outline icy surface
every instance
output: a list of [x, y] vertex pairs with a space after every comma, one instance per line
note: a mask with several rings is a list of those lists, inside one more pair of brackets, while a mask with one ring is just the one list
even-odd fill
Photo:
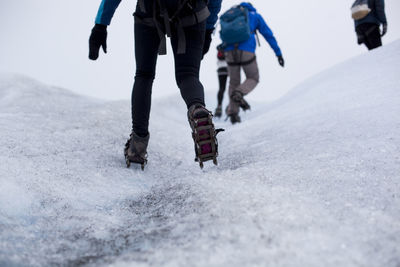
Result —
[[[227, 129], [220, 136], [220, 155], [218, 168], [208, 163], [202, 171], [193, 160], [194, 152], [184, 104], [179, 96], [154, 101], [151, 117], [151, 136], [149, 148], [149, 163], [144, 172], [137, 168], [126, 169], [122, 151], [130, 129], [130, 106], [128, 102], [104, 102], [75, 95], [65, 90], [46, 86], [36, 81], [16, 75], [0, 74], [0, 266], [88, 265], [145, 266], [400, 266], [400, 77], [400, 41], [332, 68], [301, 84], [285, 97], [270, 105], [253, 103], [253, 111], [242, 116], [243, 124], [232, 126], [222, 120], [216, 120], [217, 125]], [[215, 96], [208, 94], [211, 108]]]

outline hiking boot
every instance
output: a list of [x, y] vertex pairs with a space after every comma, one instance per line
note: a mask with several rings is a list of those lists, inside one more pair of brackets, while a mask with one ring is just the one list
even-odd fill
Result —
[[243, 93], [237, 90], [232, 93], [232, 100], [238, 104], [243, 110], [243, 111], [250, 110], [251, 107], [250, 106], [247, 102], [243, 97]]
[[230, 120], [232, 124], [239, 123], [241, 122], [241, 119], [239, 115], [237, 114], [231, 114], [230, 116], [229, 114]]
[[218, 105], [215, 111], [214, 116], [220, 118], [222, 115], [222, 109], [221, 105]]
[[224, 131], [221, 129], [216, 130], [212, 121], [212, 116], [211, 112], [206, 109], [203, 105], [199, 104], [194, 104], [189, 108], [188, 113], [188, 119], [190, 126], [192, 130], [192, 136], [194, 141], [195, 153], [195, 161], [199, 162], [201, 168], [204, 168], [203, 162], [210, 160], [213, 160], [214, 165], [217, 165], [218, 147], [216, 136], [219, 131]]
[[131, 163], [139, 164], [141, 165], [141, 169], [144, 170], [144, 167], [147, 163], [147, 148], [149, 140], [149, 134], [145, 137], [141, 137], [137, 135], [133, 130], [130, 136], [130, 139], [127, 140], [124, 151], [126, 163], [128, 168], [129, 168]]

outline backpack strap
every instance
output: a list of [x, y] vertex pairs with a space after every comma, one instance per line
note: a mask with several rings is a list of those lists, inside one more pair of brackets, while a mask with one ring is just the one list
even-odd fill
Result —
[[138, 0], [140, 10], [144, 13], [146, 13], [146, 11], [144, 1], [146, 0]]
[[257, 28], [254, 32], [256, 37], [257, 43], [259, 47], [261, 46], [260, 41], [258, 34]]

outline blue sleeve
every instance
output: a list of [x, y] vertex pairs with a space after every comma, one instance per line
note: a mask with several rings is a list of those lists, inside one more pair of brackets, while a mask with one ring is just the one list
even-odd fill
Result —
[[206, 24], [206, 28], [209, 29], [214, 29], [216, 23], [218, 19], [218, 13], [220, 12], [222, 0], [209, 0], [208, 7], [209, 10], [211, 14], [210, 15], [207, 20]]
[[95, 21], [96, 24], [109, 25], [114, 14], [117, 8], [121, 1], [122, 0], [102, 0], [101, 4], [98, 11]]
[[282, 54], [277, 42], [273, 34], [273, 33], [264, 20], [261, 15], [257, 14], [258, 28], [257, 26], [258, 31], [262, 34], [265, 39], [269, 44], [274, 51], [276, 56], [282, 56]]
[[384, 0], [376, 0], [375, 2], [376, 14], [379, 21], [383, 24], [387, 24], [387, 22], [384, 7]]

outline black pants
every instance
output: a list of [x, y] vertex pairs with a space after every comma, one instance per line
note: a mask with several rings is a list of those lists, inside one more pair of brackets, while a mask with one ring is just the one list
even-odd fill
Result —
[[365, 23], [357, 26], [356, 28], [357, 36], [358, 34], [359, 43], [364, 43], [368, 49], [369, 50], [382, 46], [382, 44], [380, 32], [379, 25], [378, 25], [371, 23]]
[[227, 79], [228, 75], [225, 73], [227, 73], [227, 69], [226, 72], [222, 73], [221, 74], [218, 70], [219, 88], [219, 90], [217, 95], [218, 105], [222, 105], [224, 95], [226, 88]]
[[[135, 23], [134, 31], [135, 35], [135, 46], [136, 72], [131, 101], [132, 101], [132, 129], [139, 135], [144, 136], [148, 134], [149, 117], [151, 104], [151, 99], [152, 85], [154, 79], [160, 39], [156, 28], [139, 23]], [[203, 22], [192, 26], [184, 28], [186, 40], [186, 54], [177, 54], [178, 38], [176, 30], [172, 29], [171, 43], [173, 50], [175, 65], [175, 77], [182, 96], [188, 108], [195, 103], [204, 104], [204, 89], [199, 80], [199, 73], [205, 34], [205, 22]], [[166, 69], [165, 72], [170, 72], [172, 69]]]

